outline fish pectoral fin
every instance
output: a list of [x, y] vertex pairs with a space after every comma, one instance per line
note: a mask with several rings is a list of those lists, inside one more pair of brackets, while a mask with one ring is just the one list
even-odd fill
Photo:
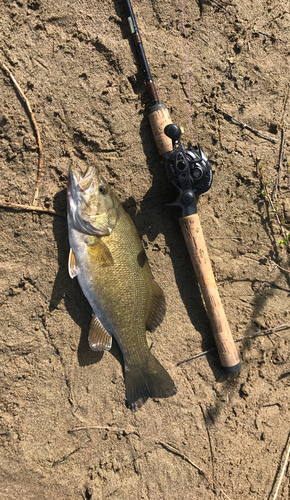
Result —
[[69, 258], [68, 263], [68, 268], [70, 277], [73, 278], [77, 276], [79, 272], [79, 269], [76, 262], [76, 258], [73, 250], [70, 248]]
[[109, 249], [103, 241], [98, 237], [96, 237], [92, 239], [87, 243], [88, 251], [88, 252], [92, 260], [95, 264], [103, 267], [104, 266], [110, 266], [114, 264], [114, 260], [112, 255]]
[[112, 337], [107, 331], [102, 324], [98, 318], [93, 314], [91, 322], [88, 340], [90, 348], [93, 350], [99, 351], [110, 350], [112, 345]]
[[160, 325], [164, 318], [166, 310], [166, 303], [164, 295], [162, 290], [158, 284], [153, 280], [153, 289], [151, 298], [151, 302], [148, 317], [146, 323], [146, 330], [153, 331]]

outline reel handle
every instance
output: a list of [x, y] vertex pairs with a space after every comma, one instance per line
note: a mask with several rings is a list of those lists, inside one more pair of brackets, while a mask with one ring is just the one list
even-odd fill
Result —
[[239, 371], [241, 367], [240, 361], [218, 291], [207, 249], [202, 230], [199, 217], [197, 213], [187, 217], [183, 217], [179, 219], [183, 234], [203, 297], [213, 332], [215, 341], [220, 359], [222, 365], [227, 372], [232, 373]]
[[166, 126], [172, 123], [168, 110], [164, 103], [158, 103], [151, 106], [148, 111], [150, 124], [155, 141], [159, 154], [161, 157], [166, 153], [172, 151], [173, 147], [171, 138], [166, 135], [164, 131]]

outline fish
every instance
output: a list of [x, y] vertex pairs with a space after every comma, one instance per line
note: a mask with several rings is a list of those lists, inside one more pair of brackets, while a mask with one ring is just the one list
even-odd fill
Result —
[[163, 291], [154, 279], [143, 247], [136, 228], [130, 216], [123, 208], [120, 200], [94, 166], [89, 166], [84, 175], [76, 165], [69, 167], [67, 195], [68, 206], [67, 217], [70, 249], [68, 267], [70, 278], [77, 277], [80, 286], [92, 309], [92, 316], [88, 338], [90, 349], [100, 351], [110, 350], [113, 336], [117, 342], [123, 355], [124, 365], [124, 376], [127, 406], [134, 411], [141, 407], [148, 398], [164, 398], [172, 396], [177, 392], [172, 378], [150, 351], [146, 338], [146, 330], [153, 331], [159, 326], [165, 315], [166, 305]]

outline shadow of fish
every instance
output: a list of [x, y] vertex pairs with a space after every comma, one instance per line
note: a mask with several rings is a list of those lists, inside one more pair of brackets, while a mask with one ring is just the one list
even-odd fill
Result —
[[105, 181], [99, 176], [94, 168], [89, 168], [83, 178], [75, 166], [69, 169], [68, 188], [68, 224], [70, 248], [69, 263], [69, 273], [72, 278], [76, 276], [83, 291], [93, 310], [93, 314], [89, 334], [89, 345], [94, 350], [110, 350], [112, 343], [112, 334], [116, 339], [124, 357], [126, 394], [128, 406], [133, 410], [139, 407], [150, 397], [169, 397], [176, 393], [175, 385], [167, 372], [149, 350], [146, 339], [146, 329], [152, 331], [161, 323], [165, 313], [165, 300], [162, 290], [153, 279], [145, 253], [135, 227], [131, 219], [122, 207], [121, 203]]

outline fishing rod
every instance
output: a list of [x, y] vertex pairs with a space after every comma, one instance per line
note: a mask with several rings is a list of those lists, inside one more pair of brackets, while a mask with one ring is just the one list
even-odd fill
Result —
[[223, 368], [228, 372], [236, 372], [240, 370], [241, 366], [239, 358], [218, 291], [196, 207], [196, 199], [199, 195], [208, 191], [212, 183], [212, 170], [207, 157], [199, 145], [198, 151], [193, 147], [185, 148], [181, 140], [181, 130], [177, 125], [173, 124], [165, 104], [159, 102], [156, 89], [150, 71], [130, 0], [123, 0], [132, 37], [144, 72], [144, 77], [151, 103], [148, 110], [149, 120], [156, 145], [159, 153], [163, 160], [169, 180], [175, 187], [177, 191], [177, 200], [167, 205], [180, 207], [181, 213], [179, 221], [206, 307], [220, 359]]

